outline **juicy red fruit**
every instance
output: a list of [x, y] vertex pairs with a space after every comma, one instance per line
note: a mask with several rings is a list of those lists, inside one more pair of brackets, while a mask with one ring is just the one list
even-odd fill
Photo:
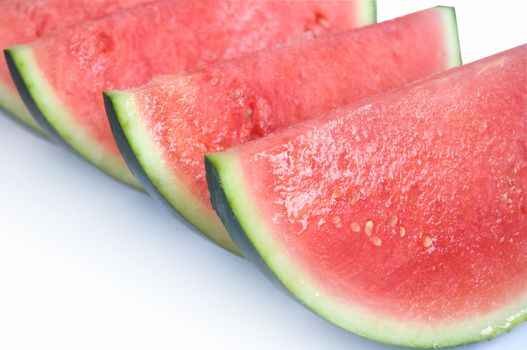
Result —
[[[3, 48], [37, 39], [62, 27], [85, 20], [100, 17], [124, 8], [136, 6], [154, 0], [100, 0], [96, 1], [88, 0], [46, 0], [34, 1], [30, 0], [3, 0], [0, 4], [0, 46]], [[15, 88], [6, 65], [3, 62], [0, 66], [0, 80], [14, 90]]]
[[441, 8], [432, 8], [379, 24], [315, 40], [300, 40], [285, 47], [256, 53], [228, 62], [218, 62], [188, 73], [154, 82], [134, 91], [135, 100], [144, 123], [171, 172], [184, 182], [205, 205], [209, 207], [209, 195], [206, 185], [202, 158], [205, 153], [222, 151], [251, 140], [259, 138], [303, 120], [311, 118], [342, 104], [351, 102], [448, 68], [456, 63], [449, 61], [451, 52], [459, 49], [446, 44], [454, 28], [448, 28], [445, 19], [451, 12]]
[[331, 113], [324, 118], [291, 128], [272, 137], [242, 146], [234, 152], [241, 163], [246, 186], [252, 198], [262, 198], [254, 203], [274, 238], [292, 259], [329, 293], [342, 301], [357, 300], [370, 311], [399, 319], [425, 323], [461, 319], [486, 313], [523, 295], [527, 289], [527, 218], [525, 210], [527, 183], [527, 159], [524, 148], [527, 137], [527, 89], [525, 60], [527, 45], [406, 89], [401, 89]]
[[[31, 48], [43, 75], [50, 84], [61, 101], [68, 107], [75, 122], [111, 156], [121, 157], [107, 121], [101, 97], [102, 90], [124, 89], [144, 84], [157, 74], [172, 73], [214, 60], [234, 57], [246, 52], [285, 42], [289, 37], [300, 33], [307, 28], [318, 34], [347, 29], [360, 25], [359, 8], [352, 3], [310, 2], [247, 2], [222, 0], [221, 4], [214, 0], [195, 1], [159, 1], [106, 17], [98, 21], [86, 22], [31, 43]], [[331, 25], [327, 28], [315, 20], [322, 15]]]

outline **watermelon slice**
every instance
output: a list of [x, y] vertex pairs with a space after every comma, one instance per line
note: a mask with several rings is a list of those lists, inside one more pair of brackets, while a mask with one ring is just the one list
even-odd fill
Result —
[[203, 165], [203, 157], [206, 152], [220, 151], [269, 133], [337, 106], [456, 65], [460, 63], [454, 9], [438, 7], [373, 26], [314, 40], [299, 40], [288, 46], [259, 52], [228, 62], [220, 62], [186, 73], [162, 77], [136, 90], [106, 93], [109, 118], [117, 141], [130, 167], [151, 193], [158, 196], [214, 241], [230, 249], [234, 249], [234, 245], [210, 206]]
[[351, 332], [386, 343], [417, 347], [443, 347], [492, 338], [527, 319], [527, 44], [506, 52], [333, 111], [322, 117], [298, 124], [268, 137], [244, 144], [227, 152], [206, 155], [207, 177], [213, 205], [238, 246], [266, 272], [302, 303], [327, 320]]
[[91, 162], [119, 180], [138, 187], [138, 183], [128, 169], [116, 146], [107, 120], [101, 95], [103, 90], [128, 88], [146, 83], [155, 74], [173, 72], [219, 58], [231, 57], [280, 42], [285, 42], [290, 36], [309, 31], [317, 34], [351, 28], [374, 21], [374, 1], [336, 2], [314, 1], [286, 2], [223, 0], [203, 0], [199, 1], [161, 1], [118, 12], [104, 18], [75, 25], [26, 45], [14, 46], [6, 51], [8, 63], [21, 94], [33, 115], [52, 138], [68, 145]]
[[[78, 0], [74, 1], [68, 0], [2, 0], [0, 4], [0, 48], [6, 48], [13, 45], [34, 40], [62, 27], [88, 19], [99, 17], [121, 9], [152, 1], [153, 0]], [[34, 130], [43, 132], [27, 110], [19, 96], [9, 74], [8, 67], [0, 61], [0, 107], [8, 112], [24, 125], [29, 126]]]

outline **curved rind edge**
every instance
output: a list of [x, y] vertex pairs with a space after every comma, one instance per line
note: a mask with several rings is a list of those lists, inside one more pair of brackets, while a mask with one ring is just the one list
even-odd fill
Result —
[[436, 6], [437, 9], [443, 12], [443, 16], [445, 39], [444, 37], [445, 42], [446, 52], [448, 56], [448, 68], [452, 68], [463, 64], [462, 59], [461, 49], [459, 35], [456, 12], [455, 7], [445, 6]]
[[[78, 155], [101, 170], [120, 182], [142, 191], [142, 187], [129, 170], [124, 162], [117, 157], [108, 157], [103, 149], [75, 125], [66, 108], [54, 93], [45, 79], [40, 73], [30, 47], [23, 45], [16, 45], [4, 50], [9, 70], [19, 93], [28, 110], [39, 125], [52, 140]], [[76, 140], [77, 145], [73, 145], [65, 139]], [[55, 119], [56, 127], [50, 119]], [[65, 137], [64, 132], [70, 136]]]
[[[4, 110], [7, 116], [19, 125], [35, 134], [36, 135], [48, 139], [48, 138], [44, 131], [34, 119], [26, 108], [17, 91], [14, 91], [0, 80], [0, 110]], [[8, 55], [5, 51], [3, 55]]]
[[[212, 234], [204, 233], [213, 229], [223, 230], [223, 227], [218, 219], [217, 224], [210, 219], [205, 217], [194, 220], [171, 204], [167, 197], [156, 183], [162, 182], [154, 178], [153, 174], [147, 174], [159, 168], [160, 161], [155, 162], [159, 165], [155, 167], [149, 166], [143, 166], [141, 159], [141, 152], [145, 152], [152, 147], [147, 147], [138, 140], [133, 135], [129, 135], [130, 131], [130, 127], [138, 127], [138, 124], [132, 126], [131, 123], [138, 123], [137, 111], [131, 112], [126, 109], [127, 101], [134, 97], [126, 91], [105, 91], [103, 95], [106, 112], [113, 135], [121, 153], [132, 172], [150, 195], [162, 203], [167, 209], [190, 229], [201, 236], [211, 241], [230, 252], [236, 255], [241, 255], [240, 251], [230, 239], [227, 233], [225, 232], [228, 241], [218, 239]], [[193, 199], [187, 197], [187, 202]], [[128, 114], [135, 114], [128, 118]], [[198, 215], [198, 209], [195, 214]]]
[[362, 1], [358, 1], [358, 6], [359, 8], [357, 12], [359, 16], [358, 21], [359, 26], [365, 26], [375, 24], [377, 23], [377, 0], [364, 0]]
[[67, 148], [74, 151], [57, 133], [53, 127], [48, 123], [42, 112], [37, 105], [36, 101], [33, 98], [28, 86], [29, 82], [27, 84], [22, 73], [22, 69], [19, 69], [19, 65], [17, 57], [17, 47], [13, 47], [4, 50], [5, 55], [8, 67], [16, 87], [24, 103], [36, 122], [51, 138], [54, 142], [58, 143]]
[[231, 207], [221, 184], [221, 180], [217, 169], [221, 164], [216, 157], [220, 154], [207, 154], [204, 158], [206, 173], [206, 178], [209, 191], [211, 204], [234, 242], [238, 246], [242, 252], [243, 256], [255, 264], [264, 274], [270, 280], [282, 291], [290, 295], [288, 291], [267, 266], [262, 258], [244, 231], [237, 219]]
[[[490, 340], [500, 334], [509, 331], [516, 326], [527, 321], [527, 293], [519, 298], [519, 302], [502, 308], [506, 310], [499, 316], [492, 315], [484, 319], [485, 325], [482, 329], [474, 325], [474, 318], [448, 326], [423, 327], [417, 324], [408, 324], [363, 310], [356, 310], [341, 319], [347, 319], [360, 327], [352, 327], [336, 320], [346, 307], [350, 311], [353, 307], [331, 300], [327, 303], [325, 293], [309, 291], [309, 282], [304, 286], [299, 287], [283, 278], [286, 274], [294, 279], [310, 279], [298, 268], [288, 268], [289, 261], [282, 259], [281, 263], [271, 263], [278, 250], [271, 247], [264, 253], [261, 244], [256, 243], [246, 227], [243, 216], [240, 212], [250, 212], [247, 194], [241, 179], [242, 175], [234, 173], [241, 171], [232, 163], [237, 162], [231, 152], [206, 154], [205, 159], [207, 178], [212, 204], [233, 239], [246, 257], [250, 260], [276, 285], [304, 306], [327, 321], [342, 329], [366, 338], [391, 345], [419, 348], [442, 348], [462, 345], [484, 340]], [[324, 307], [314, 307], [313, 300], [320, 301], [333, 311], [325, 312]], [[261, 232], [266, 230], [263, 223], [253, 223]], [[236, 191], [225, 189], [225, 185], [232, 181]], [[290, 269], [282, 274], [282, 279], [275, 270], [282, 269]], [[464, 331], [463, 326], [473, 333], [468, 335]], [[306, 290], [312, 295], [317, 294], [316, 298], [306, 294]], [[233, 197], [245, 197], [238, 201]]]

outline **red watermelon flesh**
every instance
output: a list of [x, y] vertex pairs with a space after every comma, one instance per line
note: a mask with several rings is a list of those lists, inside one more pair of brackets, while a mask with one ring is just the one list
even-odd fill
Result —
[[77, 24], [25, 45], [11, 48], [7, 51], [14, 62], [14, 67], [29, 92], [30, 103], [37, 105], [35, 116], [50, 132], [51, 136], [63, 141], [96, 165], [119, 179], [135, 184], [116, 147], [104, 110], [101, 94], [103, 90], [128, 88], [146, 83], [153, 75], [173, 72], [217, 59], [233, 57], [245, 52], [285, 42], [292, 36], [309, 31], [318, 34], [352, 28], [374, 20], [370, 10], [374, 8], [373, 2], [343, 2], [309, 1], [281, 2], [273, 1], [202, 0], [198, 1], [160, 1], [113, 14], [98, 20]]
[[[87, 19], [91, 19], [105, 15], [120, 9], [126, 8], [153, 0], [79, 0], [75, 1], [65, 0], [2, 0], [0, 4], [0, 48], [6, 48], [13, 45], [35, 40], [55, 30]], [[18, 96], [6, 65], [2, 62], [0, 66], [0, 85], [2, 90], [9, 90], [11, 94], [0, 97], [0, 106], [13, 113], [23, 121], [37, 127], [36, 123], [32, 120], [28, 121], [14, 109], [23, 103]]]
[[331, 112], [320, 118], [295, 125], [272, 136], [242, 145], [227, 152], [208, 155], [211, 165], [209, 177], [214, 204], [236, 243], [249, 255], [254, 248], [267, 267], [287, 289], [316, 312], [341, 327], [380, 341], [418, 347], [448, 346], [492, 337], [527, 319], [527, 44], [511, 50]]
[[[460, 63], [453, 8], [437, 7], [372, 26], [313, 40], [300, 40], [287, 46], [259, 52], [231, 61], [221, 62], [174, 76], [161, 77], [143, 87], [129, 91], [108, 93], [118, 120], [113, 120], [123, 131], [128, 141], [121, 140], [125, 148], [129, 143], [135, 155], [123, 149], [123, 154], [140, 160], [128, 161], [135, 173], [146, 172], [145, 187], [156, 194], [161, 194], [165, 201], [210, 237], [227, 236], [210, 206], [203, 165], [203, 155], [208, 152], [220, 151], [268, 134], [304, 119], [308, 119], [341, 104], [348, 103], [445, 69]], [[137, 134], [136, 129], [145, 130]]]

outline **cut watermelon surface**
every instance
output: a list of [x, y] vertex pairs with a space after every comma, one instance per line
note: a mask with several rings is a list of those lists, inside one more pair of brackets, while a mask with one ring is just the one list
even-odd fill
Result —
[[[153, 0], [78, 0], [74, 1], [68, 0], [2, 0], [0, 4], [0, 48], [4, 49], [10, 46], [34, 40], [62, 27], [88, 19], [99, 17], [121, 9], [152, 1]], [[10, 76], [7, 65], [3, 61], [0, 65], [0, 107], [7, 111], [24, 124], [38, 131], [42, 130], [27, 110], [18, 94]]]
[[381, 342], [417, 347], [443, 347], [491, 338], [527, 320], [527, 44], [494, 56], [358, 102], [222, 153], [207, 154], [207, 176], [213, 205], [238, 246], [266, 272], [300, 301], [322, 317], [344, 329]]
[[232, 250], [235, 246], [210, 205], [203, 164], [203, 155], [208, 152], [221, 151], [267, 134], [335, 107], [451, 67], [460, 63], [455, 16], [453, 8], [437, 7], [373, 26], [312, 40], [301, 39], [287, 46], [261, 51], [230, 61], [219, 62], [185, 73], [161, 77], [143, 87], [128, 91], [106, 92], [107, 110], [116, 139], [130, 167], [151, 193], [160, 197], [172, 208], [214, 241]]
[[35, 118], [54, 139], [70, 146], [81, 155], [100, 168], [121, 181], [139, 187], [120, 155], [108, 124], [101, 95], [103, 90], [128, 88], [146, 83], [153, 75], [176, 71], [221, 58], [233, 57], [245, 52], [284, 42], [292, 36], [308, 31], [316, 34], [347, 29], [373, 22], [375, 3], [371, 1], [337, 2], [315, 1], [275, 2], [270, 1], [203, 0], [199, 1], [161, 1], [118, 12], [103, 18], [74, 25], [28, 44], [15, 46], [5, 51], [13, 77], [24, 100]]

